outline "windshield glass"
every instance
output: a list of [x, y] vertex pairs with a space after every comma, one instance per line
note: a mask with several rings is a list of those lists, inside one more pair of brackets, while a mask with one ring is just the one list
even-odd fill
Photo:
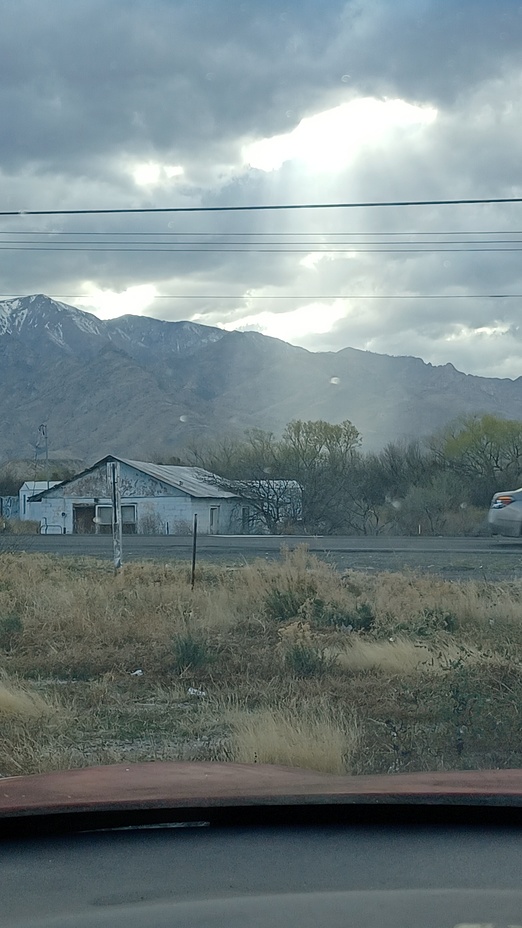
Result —
[[279, 764], [339, 775], [520, 767], [522, 558], [522, 395], [519, 304], [522, 241], [520, 7], [516, 4], [341, 0], [296, 3], [117, 0], [20, 0], [3, 6], [0, 36], [0, 374], [0, 777], [111, 763], [178, 760]]

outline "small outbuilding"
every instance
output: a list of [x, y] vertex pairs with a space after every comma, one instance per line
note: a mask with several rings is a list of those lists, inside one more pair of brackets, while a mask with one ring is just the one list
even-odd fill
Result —
[[194, 514], [198, 515], [198, 530], [204, 534], [236, 534], [244, 532], [249, 520], [248, 503], [233, 493], [220, 489], [216, 476], [197, 467], [161, 465], [125, 459], [110, 454], [68, 480], [41, 490], [27, 499], [26, 506], [31, 506], [31, 512], [38, 510], [41, 529], [43, 533], [106, 534], [112, 532], [112, 495], [111, 464], [119, 463], [122, 526], [124, 534], [185, 534], [191, 531]]
[[39, 501], [32, 502], [34, 498], [41, 492], [57, 485], [60, 481], [41, 481], [31, 480], [23, 483], [19, 491], [19, 496], [18, 517], [22, 520], [27, 520], [40, 521], [41, 517], [41, 505]]

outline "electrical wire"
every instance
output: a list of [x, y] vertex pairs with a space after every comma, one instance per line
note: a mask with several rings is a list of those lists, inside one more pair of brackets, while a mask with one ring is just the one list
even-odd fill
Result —
[[0, 216], [8, 217], [31, 216], [75, 215], [159, 214], [166, 213], [214, 213], [303, 210], [389, 208], [428, 206], [461, 205], [513, 204], [522, 202], [522, 197], [491, 197], [483, 198], [432, 199], [414, 200], [376, 201], [325, 203], [267, 204], [232, 206], [194, 206], [122, 208], [30, 210], [8, 210], [0, 211]]
[[[146, 246], [147, 250], [152, 246], [165, 246], [177, 248], [190, 245], [197, 245], [201, 248], [220, 245], [224, 248], [240, 245], [250, 250], [254, 250], [251, 246], [261, 245], [265, 248], [272, 245], [279, 247], [281, 251], [287, 250], [289, 245], [306, 245], [308, 251], [311, 246], [320, 246], [324, 249], [341, 245], [349, 245], [352, 251], [354, 246], [383, 246], [389, 244], [405, 246], [415, 244], [421, 245], [423, 250], [425, 245], [481, 245], [522, 245], [522, 239], [468, 239], [452, 240], [448, 239], [436, 240], [429, 239], [416, 243], [406, 240], [399, 240], [395, 239], [389, 243], [385, 241], [361, 241], [357, 240], [328, 242], [323, 239], [303, 242], [283, 242], [262, 240], [247, 241], [237, 240], [212, 242], [196, 241], [189, 239], [178, 242], [146, 240], [142, 242], [134, 240], [127, 243], [112, 239], [101, 242], [94, 242], [90, 239], [83, 240], [75, 238], [72, 242], [62, 241], [54, 242], [47, 247], [45, 240], [41, 241], [34, 239], [10, 239], [0, 240], [0, 248], [15, 245], [19, 245], [24, 248], [30, 245], [39, 245], [48, 249], [56, 249], [65, 246], [75, 247], [81, 245], [97, 246], [97, 250], [108, 250], [108, 246], [124, 245], [129, 249], [134, 246]], [[221, 238], [221, 236], [209, 234], [208, 238]], [[141, 233], [132, 233], [138, 235]]]
[[[461, 300], [476, 299], [499, 300], [522, 299], [522, 293], [475, 293], [467, 294], [459, 293], [437, 294], [359, 294], [355, 293], [341, 294], [310, 294], [300, 295], [296, 294], [280, 295], [257, 295], [246, 292], [242, 294], [156, 294], [149, 298], [156, 300], [242, 300], [246, 299], [259, 300], [337, 300], [341, 299], [366, 300]], [[89, 300], [94, 294], [55, 294], [51, 296], [47, 294], [51, 299], [66, 299]], [[0, 294], [0, 299], [25, 299], [28, 294], [12, 293]]]
[[[201, 254], [309, 254], [310, 248], [255, 248], [177, 247], [152, 248], [148, 247], [92, 247], [88, 246], [84, 247], [61, 245], [54, 246], [12, 245], [6, 245], [0, 244], [0, 251], [41, 252], [83, 252], [108, 253], [176, 254], [188, 253]], [[504, 247], [496, 248], [492, 247], [430, 248], [336, 248], [328, 247], [323, 250], [325, 254], [418, 254], [449, 253], [453, 254], [464, 253], [517, 253], [522, 251], [522, 242], [520, 247], [508, 248]]]
[[320, 236], [324, 237], [335, 236], [356, 236], [366, 237], [376, 235], [383, 237], [436, 235], [441, 236], [470, 235], [478, 236], [501, 235], [522, 235], [522, 230], [435, 230], [421, 231], [409, 230], [384, 232], [379, 230], [367, 231], [333, 231], [323, 232], [315, 230], [310, 232], [295, 231], [291, 232], [265, 232], [261, 231], [249, 232], [239, 230], [227, 232], [218, 232], [214, 230], [185, 232], [168, 230], [146, 231], [120, 231], [112, 230], [108, 232], [83, 230], [16, 230], [15, 234], [11, 228], [10, 230], [0, 230], [0, 235], [76, 236], [82, 235], [95, 236], [134, 236], [138, 235], [147, 236], [159, 235], [164, 236], [223, 237], [239, 236], [250, 237], [254, 236], [263, 237], [301, 237]]

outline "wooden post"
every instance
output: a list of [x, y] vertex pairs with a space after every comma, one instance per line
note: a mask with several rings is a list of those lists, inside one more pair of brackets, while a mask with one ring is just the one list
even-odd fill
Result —
[[194, 590], [195, 582], [196, 557], [197, 549], [197, 514], [194, 514], [193, 531], [192, 561], [191, 580], [191, 589]]
[[112, 526], [113, 540], [114, 568], [116, 572], [122, 567], [122, 531], [121, 508], [120, 483], [120, 467], [119, 462], [111, 462], [110, 465], [112, 502]]

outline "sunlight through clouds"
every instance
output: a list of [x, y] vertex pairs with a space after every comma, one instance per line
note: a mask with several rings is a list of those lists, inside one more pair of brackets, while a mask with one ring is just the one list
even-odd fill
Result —
[[131, 171], [135, 183], [139, 186], [149, 186], [156, 185], [174, 177], [181, 176], [184, 172], [183, 167], [175, 165], [162, 165], [156, 162], [145, 162], [137, 165]]
[[298, 160], [317, 170], [334, 170], [342, 167], [359, 154], [361, 150], [394, 135], [399, 137], [433, 124], [437, 117], [437, 110], [431, 106], [414, 105], [400, 99], [380, 100], [373, 98], [359, 98], [302, 120], [291, 132], [256, 141], [243, 147], [243, 160], [251, 167], [267, 172], [278, 170], [287, 161]]
[[139, 315], [152, 304], [157, 293], [157, 287], [152, 284], [147, 284], [132, 286], [119, 293], [112, 290], [99, 288], [89, 282], [85, 287], [89, 295], [75, 301], [78, 307], [93, 313], [101, 319], [110, 319], [129, 314]]
[[346, 306], [344, 301], [338, 300], [330, 305], [319, 303], [312, 303], [287, 312], [280, 313], [265, 311], [248, 316], [231, 323], [225, 323], [219, 327], [229, 330], [253, 329], [261, 332], [266, 335], [297, 343], [301, 337], [313, 334], [327, 334], [336, 323], [346, 315]]
[[329, 262], [339, 260], [357, 259], [357, 254], [354, 252], [348, 252], [341, 254], [333, 252], [323, 251], [318, 252], [311, 252], [299, 261], [299, 265], [310, 270], [317, 270], [318, 266], [322, 261]]

